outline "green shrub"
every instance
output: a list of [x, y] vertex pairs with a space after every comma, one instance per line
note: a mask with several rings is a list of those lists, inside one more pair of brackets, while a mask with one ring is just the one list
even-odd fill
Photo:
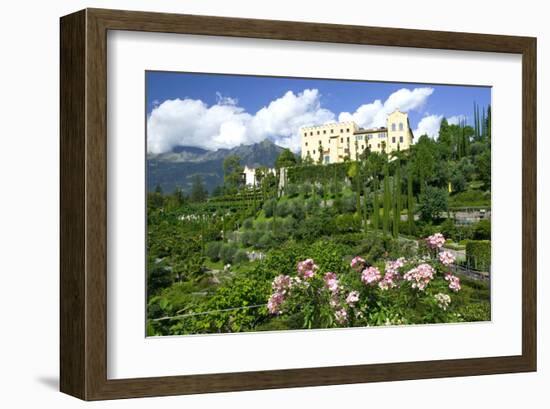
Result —
[[358, 232], [361, 228], [361, 219], [358, 214], [346, 214], [342, 214], [336, 217], [336, 226], [337, 230], [341, 233]]
[[216, 241], [212, 242], [208, 242], [205, 247], [205, 253], [206, 255], [211, 261], [216, 262], [220, 260], [220, 251], [222, 246], [222, 242], [220, 241]]
[[253, 219], [251, 218], [246, 218], [243, 222], [243, 228], [248, 230], [253, 228]]
[[282, 202], [278, 202], [275, 211], [276, 216], [281, 217], [285, 217], [289, 215], [291, 213], [292, 209], [291, 203], [288, 201], [280, 201]]
[[305, 214], [304, 204], [303, 200], [298, 199], [294, 199], [291, 203], [291, 214], [295, 219], [300, 220], [304, 218]]
[[242, 249], [238, 249], [233, 258], [233, 262], [237, 264], [240, 264], [245, 263], [249, 261], [248, 256], [246, 251]]
[[237, 249], [236, 245], [229, 243], [225, 243], [227, 244], [223, 244], [220, 250], [220, 257], [224, 264], [231, 264], [233, 261], [234, 256], [237, 251]]
[[469, 240], [466, 244], [466, 257], [468, 265], [473, 268], [478, 270], [485, 271], [489, 271], [491, 263], [491, 242], [488, 240], [482, 240], [478, 241], [474, 240]]
[[491, 238], [491, 224], [490, 220], [481, 220], [474, 226], [473, 233], [473, 239], [478, 240], [490, 240]]
[[264, 212], [266, 217], [269, 218], [273, 216], [277, 205], [277, 201], [274, 199], [269, 199], [264, 203], [263, 208]]
[[272, 247], [275, 243], [273, 235], [269, 232], [267, 232], [263, 234], [262, 235], [255, 244], [255, 247], [259, 249], [266, 249]]

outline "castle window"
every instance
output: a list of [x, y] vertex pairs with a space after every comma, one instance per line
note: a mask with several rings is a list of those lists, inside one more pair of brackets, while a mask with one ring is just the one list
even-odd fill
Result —
[[326, 130], [323, 130], [323, 134], [326, 134]]
[[396, 127], [395, 123], [393, 123], [391, 129], [393, 130], [391, 131], [396, 131]]
[[310, 151], [308, 149], [307, 153], [308, 157], [310, 155]]
[[313, 132], [310, 132], [310, 136], [313, 136]]
[[330, 162], [330, 155], [329, 157], [328, 155], [324, 157], [324, 163], [327, 164]]
[[349, 127], [348, 129], [347, 127], [346, 132], [348, 132], [349, 134], [350, 130]]
[[340, 140], [341, 143], [343, 143], [343, 136]]
[[400, 143], [403, 143], [403, 136], [400, 136], [399, 139]]
[[307, 133], [308, 132], [304, 133], [304, 137], [307, 137]]
[[392, 143], [395, 143], [396, 142], [396, 138], [394, 137], [392, 137]]
[[378, 142], [377, 147], [380, 148], [380, 143], [379, 144]]
[[320, 135], [320, 131], [317, 131], [317, 135]]
[[349, 143], [349, 137], [347, 137], [347, 143]]
[[365, 145], [361, 145], [361, 149], [364, 150], [365, 149]]
[[343, 133], [343, 129], [340, 129], [340, 133]]
[[313, 150], [313, 154], [317, 153], [315, 152], [317, 151]]
[[331, 128], [330, 133], [333, 133], [334, 131], [334, 129], [332, 129]]
[[305, 146], [308, 146], [308, 142], [305, 142]]
[[402, 131], [403, 131], [403, 123], [399, 123], [399, 130]]

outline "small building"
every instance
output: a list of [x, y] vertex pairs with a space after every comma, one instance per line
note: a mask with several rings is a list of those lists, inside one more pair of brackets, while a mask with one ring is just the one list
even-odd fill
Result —
[[[256, 178], [256, 172], [257, 168], [249, 168], [249, 167], [245, 165], [245, 166], [242, 173], [242, 180], [244, 185], [247, 186], [253, 187], [254, 186], [258, 186], [259, 182]], [[276, 175], [276, 170], [273, 168], [268, 168], [266, 172]]]
[[387, 116], [385, 127], [367, 129], [361, 128], [354, 122], [341, 122], [300, 128], [301, 142], [301, 155], [304, 160], [309, 157], [316, 163], [320, 162], [324, 164], [343, 162], [347, 158], [355, 161], [367, 148], [373, 152], [389, 152], [409, 149], [413, 142], [414, 135], [411, 129], [407, 113], [396, 110]]

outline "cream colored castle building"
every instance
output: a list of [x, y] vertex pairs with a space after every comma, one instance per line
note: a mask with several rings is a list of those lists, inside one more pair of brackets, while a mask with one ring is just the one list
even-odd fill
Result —
[[304, 160], [309, 156], [313, 162], [318, 163], [319, 159], [325, 164], [342, 162], [347, 159], [356, 161], [367, 148], [372, 152], [384, 152], [389, 153], [393, 151], [409, 149], [413, 141], [413, 133], [410, 127], [407, 113], [396, 110], [387, 116], [386, 127], [367, 129], [360, 128], [355, 122], [348, 122], [330, 123], [324, 125], [300, 128], [301, 142], [301, 155]]

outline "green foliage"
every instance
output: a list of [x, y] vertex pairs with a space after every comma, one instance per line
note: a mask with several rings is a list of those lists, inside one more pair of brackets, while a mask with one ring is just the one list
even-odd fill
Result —
[[289, 149], [284, 149], [279, 155], [275, 161], [275, 165], [277, 169], [283, 168], [288, 168], [296, 165], [297, 163], [297, 159], [295, 154]]
[[224, 177], [224, 181], [226, 192], [231, 193], [235, 193], [241, 183], [241, 175], [243, 171], [243, 167], [241, 165], [239, 156], [233, 155], [228, 155], [224, 160], [223, 165]]
[[478, 240], [490, 240], [491, 238], [491, 224], [490, 220], [483, 219], [485, 220], [480, 220], [474, 227], [473, 235], [473, 239]]
[[488, 240], [469, 240], [466, 244], [466, 256], [467, 264], [471, 267], [478, 270], [485, 271], [489, 271], [491, 263], [491, 242]]
[[205, 254], [211, 261], [216, 262], [220, 260], [220, 252], [223, 243], [220, 241], [214, 241], [206, 244], [205, 249]]
[[208, 193], [205, 187], [201, 176], [196, 174], [193, 178], [191, 193], [190, 198], [191, 201], [196, 203], [205, 201], [208, 195]]
[[423, 194], [421, 194], [419, 202], [419, 210], [421, 219], [425, 221], [436, 220], [440, 217], [441, 212], [447, 211], [448, 207], [448, 193], [443, 189], [427, 186], [425, 189]]
[[335, 221], [337, 230], [341, 233], [352, 232], [356, 232], [360, 231], [361, 227], [361, 217], [357, 213], [353, 214], [346, 213], [348, 214], [341, 214], [337, 216]]
[[219, 256], [223, 263], [226, 264], [231, 264], [237, 251], [237, 247], [236, 244], [232, 243], [224, 243], [221, 247], [219, 252]]
[[263, 208], [265, 216], [269, 218], [271, 217], [275, 214], [275, 210], [277, 206], [277, 200], [275, 199], [269, 199], [264, 203]]

